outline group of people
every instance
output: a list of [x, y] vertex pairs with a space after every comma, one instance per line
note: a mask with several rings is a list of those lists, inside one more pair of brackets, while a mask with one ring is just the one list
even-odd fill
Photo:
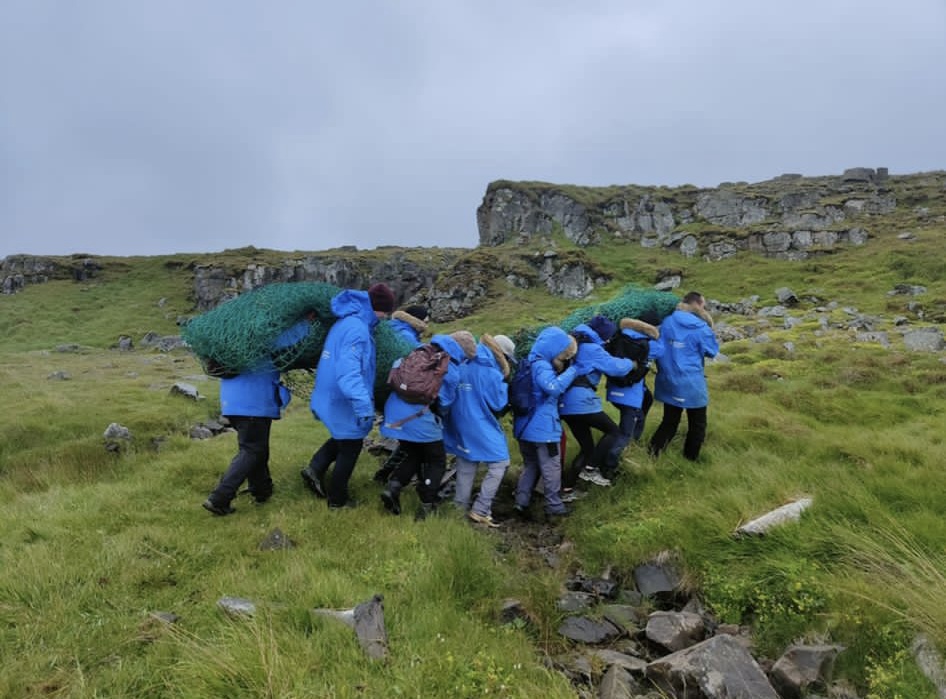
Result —
[[[374, 479], [384, 484], [379, 498], [387, 512], [401, 514], [401, 491], [416, 479], [419, 504], [414, 519], [424, 519], [437, 509], [448, 454], [455, 456], [456, 484], [453, 501], [473, 522], [495, 528], [492, 505], [510, 464], [509, 447], [502, 421], [510, 402], [509, 385], [517, 370], [516, 345], [508, 336], [483, 334], [478, 340], [465, 330], [423, 338], [429, 321], [426, 306], [414, 305], [395, 311], [395, 296], [388, 286], [379, 282], [366, 290], [343, 290], [330, 301], [336, 320], [330, 328], [319, 360], [310, 405], [314, 417], [325, 425], [330, 435], [300, 473], [305, 486], [334, 509], [355, 506], [348, 485], [366, 438], [375, 424], [377, 408], [374, 403], [376, 356], [373, 329], [383, 319], [391, 318], [391, 327], [415, 348], [423, 344], [442, 358], [435, 399], [421, 405], [392, 390], [386, 399], [379, 428], [382, 436], [398, 441], [396, 448]], [[579, 479], [604, 487], [612, 485], [624, 447], [642, 437], [646, 413], [654, 399], [664, 404], [663, 418], [647, 445], [652, 456], [660, 455], [675, 435], [686, 410], [688, 426], [683, 455], [696, 461], [706, 435], [708, 394], [703, 364], [719, 350], [702, 294], [691, 291], [662, 323], [657, 315], [623, 319], [617, 324], [601, 314], [567, 332], [554, 326], [542, 329], [522, 363], [529, 386], [528, 410], [514, 413], [512, 429], [524, 464], [515, 488], [515, 511], [526, 515], [537, 484], [541, 480], [545, 513], [552, 517], [566, 515]], [[244, 480], [254, 500], [264, 503], [274, 492], [269, 469], [269, 437], [272, 420], [278, 419], [289, 398], [271, 361], [265, 360], [249, 372], [221, 380], [221, 411], [237, 432], [238, 452], [202, 507], [219, 516], [234, 512], [231, 504]], [[657, 365], [653, 396], [642, 379], [630, 385], [620, 379], [635, 369], [635, 360], [609, 353], [609, 342], [616, 333], [648, 342], [647, 361]], [[273, 350], [291, 346], [305, 337], [312, 319], [306, 318], [279, 335]], [[575, 458], [565, 465], [562, 421], [567, 425], [579, 447]], [[619, 410], [617, 423], [606, 413], [597, 387], [606, 380], [606, 399]], [[480, 464], [486, 469], [475, 497], [473, 492]]]

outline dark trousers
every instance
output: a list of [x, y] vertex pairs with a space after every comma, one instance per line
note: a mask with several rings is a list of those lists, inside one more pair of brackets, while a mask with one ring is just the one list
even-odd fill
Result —
[[446, 456], [443, 440], [422, 443], [400, 440], [399, 451], [403, 449], [403, 458], [396, 466], [391, 476], [389, 485], [393, 485], [398, 490], [409, 483], [414, 476], [418, 477], [417, 488], [421, 503], [433, 505], [437, 503], [440, 486], [446, 467]]
[[[573, 488], [583, 467], [589, 465], [599, 468], [604, 475], [609, 477], [607, 456], [619, 434], [619, 427], [607, 414], [603, 412], [562, 416], [579, 445], [580, 451], [564, 471], [562, 481], [562, 488]], [[596, 445], [592, 433], [592, 428], [603, 434]]]
[[235, 496], [240, 486], [246, 480], [251, 493], [256, 499], [265, 500], [272, 494], [273, 484], [269, 469], [269, 444], [272, 419], [263, 417], [228, 416], [228, 420], [237, 432], [238, 451], [231, 461], [227, 470], [210, 496], [211, 502], [225, 508]]
[[[686, 408], [688, 426], [683, 451], [685, 458], [692, 460], [697, 460], [706, 435], [707, 425], [707, 406], [699, 408]], [[676, 434], [680, 423], [684, 408], [664, 403], [663, 419], [650, 440], [649, 450], [652, 455], [656, 456], [663, 451]]]
[[348, 500], [348, 484], [363, 446], [363, 439], [341, 439], [329, 438], [311, 458], [308, 468], [321, 479], [334, 461], [335, 465], [327, 489], [327, 497], [329, 506], [344, 506]]

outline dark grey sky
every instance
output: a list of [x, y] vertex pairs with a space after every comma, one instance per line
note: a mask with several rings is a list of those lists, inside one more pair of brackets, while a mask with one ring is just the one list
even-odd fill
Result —
[[785, 172], [831, 175], [853, 166], [887, 166], [893, 174], [946, 169], [946, 2], [942, 0], [584, 0], [348, 0], [344, 2], [227, 0], [3, 0], [0, 4], [0, 257], [13, 253], [146, 255], [179, 252], [211, 252], [248, 245], [285, 250], [318, 250], [345, 244], [476, 246], [475, 212], [490, 180], [507, 179], [590, 185], [625, 184], [714, 186], [725, 180], [761, 181]]

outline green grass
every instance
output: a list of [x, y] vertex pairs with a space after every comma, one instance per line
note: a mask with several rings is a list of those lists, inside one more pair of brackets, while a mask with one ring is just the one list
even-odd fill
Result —
[[[708, 440], [699, 464], [684, 460], [677, 441], [655, 462], [636, 444], [628, 448], [617, 485], [580, 500], [564, 529], [573, 546], [559, 570], [505, 548], [497, 534], [475, 530], [452, 513], [424, 523], [385, 515], [378, 504], [374, 457], [364, 453], [353, 478], [353, 494], [367, 504], [350, 511], [330, 512], [303, 488], [297, 473], [326, 435], [299, 399], [272, 431], [274, 499], [260, 508], [241, 496], [234, 517], [212, 518], [198, 506], [235, 452], [232, 434], [198, 442], [187, 438], [189, 427], [218, 413], [216, 385], [185, 352], [111, 350], [119, 335], [176, 334], [176, 317], [191, 313], [191, 257], [106, 259], [98, 277], [85, 282], [55, 280], [0, 299], [0, 372], [6, 408], [0, 422], [0, 650], [0, 697], [574, 696], [564, 677], [545, 668], [541, 655], [568, 649], [554, 631], [562, 616], [555, 605], [568, 572], [610, 569], [626, 583], [637, 564], [667, 551], [678, 557], [690, 586], [721, 621], [752, 625], [757, 651], [773, 659], [795, 639], [844, 644], [836, 671], [866, 697], [934, 697], [908, 653], [914, 634], [923, 630], [946, 649], [946, 529], [941, 470], [946, 460], [946, 379], [941, 356], [906, 351], [891, 320], [902, 311], [918, 327], [936, 322], [905, 310], [910, 298], [886, 295], [897, 282], [928, 286], [920, 300], [931, 315], [946, 296], [941, 251], [946, 231], [936, 226], [914, 227], [919, 239], [908, 244], [896, 239], [897, 226], [878, 231], [867, 245], [795, 264], [743, 255], [714, 264], [613, 242], [584, 252], [615, 277], [586, 300], [566, 302], [494, 279], [487, 308], [437, 329], [498, 333], [563, 318], [579, 307], [607, 300], [627, 282], [651, 283], [659, 269], [680, 268], [686, 285], [725, 302], [759, 294], [761, 305], [775, 305], [774, 289], [789, 285], [802, 299], [806, 321], [789, 332], [773, 319], [768, 344], [745, 340], [722, 345], [729, 362], [707, 365], [711, 394]], [[392, 657], [385, 663], [368, 662], [351, 630], [310, 610], [349, 607], [382, 592]], [[804, 494], [815, 501], [802, 520], [759, 539], [733, 538], [737, 525]], [[841, 324], [848, 306], [879, 317], [894, 346], [857, 343], [843, 328], [820, 329], [819, 316]], [[216, 607], [222, 596], [247, 597], [259, 606], [254, 619], [231, 620]], [[102, 434], [111, 421], [129, 426], [134, 438], [119, 454], [106, 451]], [[520, 599], [535, 623], [502, 625], [497, 612], [506, 597]], [[260, 552], [258, 543], [277, 526], [296, 544], [288, 551]], [[206, 399], [195, 402], [168, 393], [179, 379], [195, 383]], [[496, 250], [500, 266], [515, 267], [515, 248]], [[150, 616], [161, 610], [181, 616], [169, 626]], [[269, 252], [228, 251], [235, 261]], [[659, 405], [648, 420], [647, 436], [659, 421]], [[79, 352], [56, 352], [56, 346], [75, 343]], [[734, 325], [751, 325], [749, 318], [725, 318]], [[407, 513], [417, 501], [406, 493]], [[833, 300], [837, 310], [816, 310]]]

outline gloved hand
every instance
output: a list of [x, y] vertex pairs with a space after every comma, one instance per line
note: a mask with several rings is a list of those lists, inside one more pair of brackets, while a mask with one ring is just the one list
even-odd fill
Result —
[[369, 430], [373, 427], [374, 421], [374, 414], [369, 415], [356, 416], [357, 426], [360, 429], [365, 429]]

